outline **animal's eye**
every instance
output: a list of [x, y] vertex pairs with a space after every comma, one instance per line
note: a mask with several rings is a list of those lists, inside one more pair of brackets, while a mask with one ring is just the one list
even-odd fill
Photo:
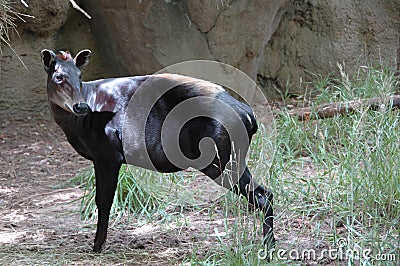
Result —
[[61, 83], [64, 79], [63, 75], [61, 74], [56, 74], [54, 77], [56, 83]]

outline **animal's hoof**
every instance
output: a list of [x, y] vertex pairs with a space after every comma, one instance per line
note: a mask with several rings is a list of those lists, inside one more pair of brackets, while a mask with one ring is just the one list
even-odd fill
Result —
[[273, 233], [268, 233], [265, 237], [264, 235], [263, 244], [263, 245], [266, 250], [274, 250], [276, 245], [276, 240]]
[[265, 258], [268, 264], [270, 262], [272, 258], [274, 253], [275, 253], [276, 240], [273, 235], [274, 234], [268, 234], [265, 238], [264, 236], [263, 244], [264, 248], [263, 250], [265, 254], [267, 254]]
[[93, 252], [97, 253], [101, 253], [103, 249], [103, 246], [105, 245], [101, 244], [94, 244], [93, 248]]

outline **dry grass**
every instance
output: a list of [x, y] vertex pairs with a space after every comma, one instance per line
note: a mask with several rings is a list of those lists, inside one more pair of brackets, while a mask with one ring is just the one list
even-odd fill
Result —
[[[0, 52], [2, 55], [2, 46], [5, 45], [9, 47], [14, 53], [26, 69], [26, 66], [13, 48], [11, 44], [11, 37], [13, 33], [18, 34], [17, 28], [17, 24], [16, 24], [18, 20], [25, 22], [24, 17], [29, 17], [33, 18], [33, 16], [28, 15], [17, 12], [14, 7], [19, 3], [14, 2], [7, 0], [0, 0]], [[23, 3], [25, 2], [21, 2], [21, 4]]]

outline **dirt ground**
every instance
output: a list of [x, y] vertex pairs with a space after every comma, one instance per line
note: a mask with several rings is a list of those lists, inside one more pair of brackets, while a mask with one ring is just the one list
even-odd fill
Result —
[[[228, 221], [224, 217], [221, 207], [217, 204], [210, 208], [177, 210], [172, 206], [166, 209], [164, 214], [159, 213], [148, 222], [131, 217], [129, 222], [111, 222], [105, 250], [100, 255], [91, 252], [96, 226], [95, 221], [82, 221], [80, 215], [80, 201], [83, 191], [68, 181], [81, 171], [91, 166], [91, 162], [84, 159], [77, 154], [68, 143], [63, 133], [48, 114], [22, 118], [3, 117], [0, 121], [1, 162], [0, 167], [0, 265], [173, 265], [184, 264], [193, 256], [203, 258], [220, 250], [218, 238], [222, 237], [229, 247], [232, 235], [225, 233], [225, 222], [230, 229], [239, 221], [234, 214]], [[287, 248], [295, 244], [306, 247], [312, 246], [309, 237], [305, 232], [309, 226], [303, 220], [285, 216], [285, 210], [278, 210], [279, 219], [275, 220], [275, 233], [279, 241], [279, 246]], [[320, 261], [318, 265], [338, 265], [329, 261]], [[310, 174], [315, 170], [309, 168]], [[248, 218], [240, 217], [247, 222]]]
[[82, 196], [82, 191], [76, 188], [65, 187], [65, 182], [75, 175], [77, 170], [88, 166], [90, 164], [77, 156], [62, 136], [62, 132], [58, 129], [52, 121], [43, 117], [29, 117], [25, 119], [15, 119], [9, 118], [1, 121], [1, 132], [0, 136], [1, 146], [0, 197], [0, 253], [4, 255], [11, 249], [32, 250], [40, 248], [56, 248], [72, 246], [72, 242], [87, 242], [91, 228], [81, 232], [76, 229], [83, 224], [80, 220], [78, 211], [79, 203], [66, 204]]
[[[208, 211], [186, 211], [183, 216], [181, 211], [174, 216], [171, 209], [172, 216], [158, 217], [164, 220], [162, 227], [156, 222], [138, 225], [137, 221], [132, 223], [111, 223], [105, 251], [100, 255], [91, 252], [95, 229], [95, 223], [82, 221], [79, 214], [80, 200], [84, 192], [68, 181], [83, 169], [90, 167], [91, 163], [77, 155], [67, 142], [62, 132], [48, 115], [37, 115], [36, 117], [18, 118], [6, 118], [1, 120], [0, 139], [1, 144], [0, 187], [0, 265], [150, 265], [175, 265], [195, 254], [196, 245], [211, 246], [217, 243], [217, 231], [221, 232], [225, 229], [223, 219], [218, 209], [211, 219]], [[172, 219], [167, 229], [165, 219]]]
[[[57, 128], [54, 122], [43, 117], [32, 117], [27, 119], [9, 119], [2, 121], [0, 138], [2, 150], [1, 156], [0, 203], [0, 254], [8, 255], [13, 262], [24, 264], [29, 262], [17, 257], [31, 251], [44, 251], [51, 252], [55, 249], [76, 253], [78, 248], [83, 252], [89, 252], [95, 230], [94, 225], [83, 222], [80, 218], [79, 211], [79, 201], [73, 201], [79, 199], [82, 195], [82, 191], [78, 188], [68, 186], [67, 181], [77, 174], [79, 170], [90, 166], [90, 162], [86, 161], [76, 154], [66, 141], [61, 130]], [[119, 245], [126, 244], [134, 245], [132, 238], [121, 233], [117, 236], [111, 231], [111, 239], [107, 242], [118, 242]], [[14, 259], [11, 254], [17, 255]], [[39, 260], [34, 263], [41, 263]]]

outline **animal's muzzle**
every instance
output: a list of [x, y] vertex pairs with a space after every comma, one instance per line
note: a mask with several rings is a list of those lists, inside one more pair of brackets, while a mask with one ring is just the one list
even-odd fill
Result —
[[73, 110], [76, 114], [81, 115], [86, 115], [89, 111], [90, 110], [89, 106], [85, 103], [81, 103], [83, 102], [75, 104], [73, 106]]

